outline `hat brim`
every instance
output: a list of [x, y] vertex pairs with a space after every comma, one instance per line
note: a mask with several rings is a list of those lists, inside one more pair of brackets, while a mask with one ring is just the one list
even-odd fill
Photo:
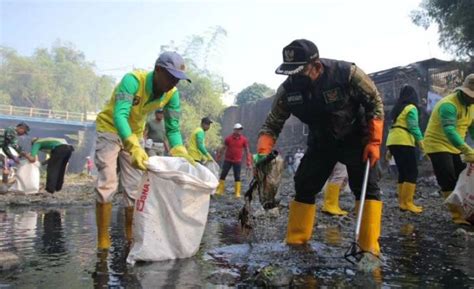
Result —
[[474, 98], [474, 90], [472, 90], [466, 87], [462, 86], [458, 87], [457, 86], [456, 90], [460, 90], [465, 94], [471, 98]]
[[287, 75], [293, 75], [298, 73], [301, 72], [304, 68], [306, 64], [296, 64], [284, 63], [280, 65], [275, 71], [276, 74]]
[[166, 67], [162, 67], [164, 68], [172, 75], [176, 78], [180, 80], [187, 80], [190, 84], [191, 82], [191, 81], [186, 74], [182, 71], [171, 68]]

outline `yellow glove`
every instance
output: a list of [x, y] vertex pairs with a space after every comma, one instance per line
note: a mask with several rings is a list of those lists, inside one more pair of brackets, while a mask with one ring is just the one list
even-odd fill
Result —
[[174, 157], [181, 157], [186, 159], [191, 165], [195, 166], [196, 164], [194, 160], [188, 153], [186, 149], [183, 145], [177, 145], [170, 150], [171, 155]]
[[462, 158], [464, 162], [473, 163], [474, 163], [474, 151], [470, 146], [465, 143], [459, 148], [464, 156]]
[[125, 150], [129, 152], [132, 158], [132, 166], [133, 166], [138, 169], [143, 170], [147, 170], [145, 163], [148, 159], [148, 155], [146, 153], [140, 145], [137, 137], [135, 134], [131, 134], [130, 136], [123, 140], [123, 142]]
[[418, 142], [418, 146], [420, 150], [423, 157], [426, 157], [427, 155], [425, 151], [425, 148], [423, 140], [422, 140]]

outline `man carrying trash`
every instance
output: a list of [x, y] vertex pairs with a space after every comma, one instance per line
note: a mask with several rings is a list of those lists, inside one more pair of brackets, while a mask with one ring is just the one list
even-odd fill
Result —
[[31, 163], [38, 161], [38, 152], [41, 151], [48, 153], [50, 157], [46, 160], [47, 166], [47, 173], [45, 190], [49, 193], [53, 195], [56, 191], [60, 191], [62, 188], [67, 165], [74, 149], [71, 144], [70, 146], [64, 138], [34, 138], [32, 141], [32, 146], [31, 153], [26, 156]]
[[188, 151], [191, 157], [197, 162], [204, 163], [210, 161], [214, 161], [211, 155], [207, 150], [205, 144], [205, 132], [208, 131], [212, 123], [213, 123], [209, 117], [205, 117], [201, 119], [201, 123], [200, 127], [196, 128], [191, 135], [189, 140]]
[[[463, 162], [474, 163], [474, 150], [464, 141], [468, 130], [471, 138], [474, 138], [474, 128], [473, 124], [474, 110], [474, 74], [470, 74], [466, 78], [462, 86], [456, 88], [454, 92], [443, 98], [436, 104], [431, 114], [425, 134], [425, 151], [430, 158], [437, 181], [445, 199], [451, 194], [455, 187], [460, 174], [467, 165]], [[471, 224], [462, 217], [461, 208], [451, 204], [448, 207], [451, 213], [453, 222], [457, 224]]]
[[164, 156], [165, 152], [169, 152], [168, 143], [166, 137], [165, 126], [163, 118], [164, 118], [164, 114], [163, 109], [157, 109], [154, 114], [154, 117], [148, 120], [146, 123], [144, 135], [145, 143], [145, 150], [148, 156]]
[[250, 168], [252, 164], [252, 156], [250, 152], [247, 138], [242, 134], [243, 127], [240, 123], [236, 123], [233, 128], [233, 133], [225, 138], [224, 145], [219, 154], [218, 160], [225, 150], [225, 157], [220, 177], [219, 184], [216, 190], [216, 195], [222, 195], [225, 190], [225, 179], [230, 169], [233, 168], [234, 178], [235, 183], [234, 188], [235, 197], [240, 199], [241, 189], [241, 167], [243, 152], [245, 149], [246, 157], [246, 162], [247, 168]]
[[[260, 131], [257, 148], [259, 161], [270, 153], [287, 119], [292, 114], [308, 125], [314, 139], [313, 145], [309, 146], [294, 177], [296, 195], [289, 207], [288, 224], [286, 242], [293, 245], [304, 244], [311, 239], [316, 212], [315, 196], [322, 188], [337, 162], [345, 164], [347, 168], [350, 186], [355, 195], [358, 207], [366, 163], [368, 159], [373, 169], [379, 158], [383, 127], [383, 105], [380, 95], [371, 79], [356, 65], [349, 62], [320, 58], [316, 44], [302, 38], [294, 41], [283, 49], [283, 63], [276, 70], [277, 74], [289, 75], [278, 89], [270, 112]], [[381, 228], [382, 204], [375, 170], [371, 169], [369, 174], [366, 198], [358, 243], [363, 251], [379, 255], [380, 251], [378, 240]]]
[[190, 82], [184, 71], [185, 65], [183, 58], [175, 52], [163, 52], [156, 61], [154, 71], [134, 71], [125, 75], [114, 91], [110, 100], [97, 118], [97, 134], [95, 160], [98, 176], [96, 187], [96, 216], [98, 232], [98, 249], [107, 249], [111, 246], [108, 230], [111, 218], [112, 201], [118, 187], [117, 160], [120, 167], [120, 181], [125, 193], [125, 231], [127, 240], [131, 240], [131, 230], [134, 200], [138, 197], [138, 185], [142, 174], [140, 170], [146, 170], [146, 163], [148, 156], [141, 145], [146, 119], [148, 114], [160, 108], [164, 109], [166, 134], [170, 145], [170, 152], [172, 156], [184, 158], [194, 165], [194, 160], [189, 156], [186, 149], [183, 145], [180, 129], [180, 104], [179, 93], [176, 87], [178, 81], [184, 79]]
[[22, 150], [18, 142], [18, 136], [27, 135], [30, 130], [29, 126], [25, 122], [21, 122], [15, 127], [10, 127], [6, 128], [4, 132], [0, 137], [0, 162], [2, 166], [2, 181], [7, 184], [8, 180], [9, 170], [8, 160], [12, 160], [18, 163], [19, 161], [19, 156], [22, 155], [22, 156], [27, 155]]

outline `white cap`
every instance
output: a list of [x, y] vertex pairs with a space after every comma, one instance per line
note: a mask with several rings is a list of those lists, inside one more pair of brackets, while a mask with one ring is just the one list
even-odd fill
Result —
[[236, 123], [233, 128], [236, 129], [242, 129], [243, 127], [240, 123]]

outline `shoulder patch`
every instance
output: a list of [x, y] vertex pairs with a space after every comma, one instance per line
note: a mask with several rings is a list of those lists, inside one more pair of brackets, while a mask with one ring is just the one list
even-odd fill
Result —
[[343, 95], [341, 90], [339, 87], [333, 89], [324, 91], [323, 94], [325, 101], [327, 104], [336, 102], [343, 99]]

